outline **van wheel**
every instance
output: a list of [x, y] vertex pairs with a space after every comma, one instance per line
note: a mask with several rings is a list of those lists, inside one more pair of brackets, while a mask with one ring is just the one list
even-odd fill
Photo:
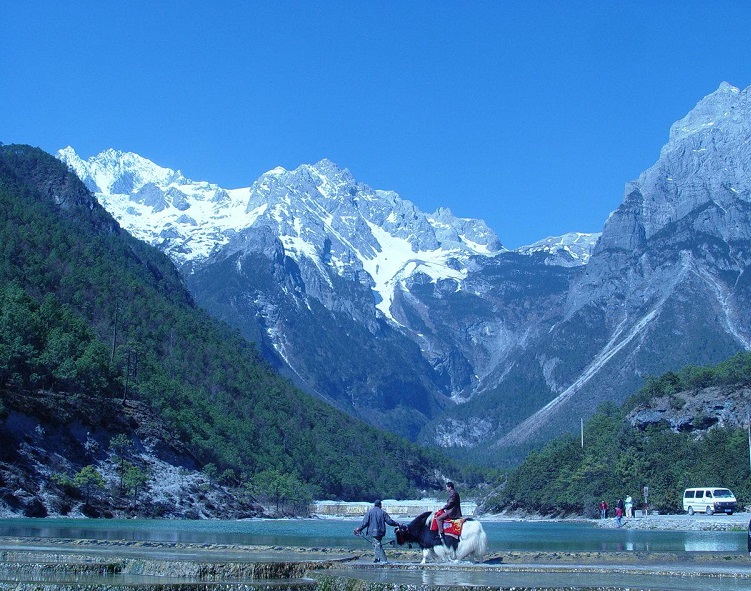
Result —
[[733, 511], [727, 511], [729, 512], [726, 514], [731, 515], [733, 514]]
[[708, 515], [712, 515], [713, 513], [713, 511], [711, 507], [707, 506], [706, 509], [706, 514]]
[[687, 514], [688, 512], [688, 515], [692, 516], [694, 515], [694, 511], [693, 507], [688, 507]]

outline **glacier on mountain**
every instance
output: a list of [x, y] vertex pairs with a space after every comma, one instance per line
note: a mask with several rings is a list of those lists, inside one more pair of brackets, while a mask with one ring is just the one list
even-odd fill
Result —
[[492, 256], [505, 250], [496, 236], [483, 221], [457, 218], [445, 207], [428, 216], [392, 191], [375, 190], [355, 180], [348, 171], [325, 159], [313, 165], [303, 165], [291, 171], [278, 167], [264, 174], [248, 188], [224, 189], [212, 183], [191, 181], [180, 172], [161, 167], [135, 154], [108, 150], [84, 160], [70, 146], [59, 151], [57, 156], [72, 168], [119, 223], [136, 237], [162, 249], [181, 267], [193, 268], [219, 251], [245, 229], [261, 225], [273, 229], [284, 248], [285, 254], [297, 260], [304, 256], [318, 265], [325, 274], [324, 266], [340, 274], [363, 269], [371, 278], [379, 309], [387, 318], [396, 321], [390, 310], [395, 290], [416, 273], [422, 273], [434, 280], [453, 279], [460, 284], [465, 274], [459, 261], [475, 256]]
[[564, 266], [578, 266], [587, 264], [601, 233], [570, 232], [560, 236], [550, 236], [531, 244], [519, 248], [515, 251], [525, 255], [546, 254], [545, 264], [556, 264]]

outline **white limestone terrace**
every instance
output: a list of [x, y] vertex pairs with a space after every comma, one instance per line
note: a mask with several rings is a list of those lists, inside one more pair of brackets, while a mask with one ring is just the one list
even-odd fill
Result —
[[[373, 504], [364, 501], [354, 502], [319, 500], [312, 503], [309, 509], [310, 514], [323, 518], [361, 518]], [[436, 498], [422, 498], [424, 499], [404, 500], [382, 499], [382, 508], [393, 517], [400, 518], [413, 518], [426, 511], [435, 511], [444, 505], [446, 501]], [[476, 514], [477, 508], [477, 502], [462, 500], [462, 512], [464, 516], [472, 516]]]

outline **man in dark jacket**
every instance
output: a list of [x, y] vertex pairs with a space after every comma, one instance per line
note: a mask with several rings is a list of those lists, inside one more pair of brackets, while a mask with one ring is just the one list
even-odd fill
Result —
[[360, 536], [362, 531], [366, 529], [366, 534], [364, 538], [373, 544], [374, 554], [374, 562], [388, 564], [388, 561], [382, 546], [382, 539], [386, 533], [386, 524], [396, 527], [401, 525], [391, 518], [388, 513], [381, 508], [382, 504], [380, 500], [376, 500], [373, 507], [370, 508], [363, 518], [361, 525], [353, 530], [354, 535]]
[[447, 519], [457, 519], [462, 517], [462, 514], [460, 504], [460, 496], [456, 490], [453, 482], [450, 481], [446, 483], [446, 489], [448, 493], [447, 503], [441, 508], [442, 510], [439, 515], [436, 515], [435, 519], [437, 523], [439, 536], [445, 547], [446, 544], [443, 532], [443, 522]]

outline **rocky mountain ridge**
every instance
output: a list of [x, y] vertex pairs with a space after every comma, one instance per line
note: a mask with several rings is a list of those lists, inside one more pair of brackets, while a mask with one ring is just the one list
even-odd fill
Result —
[[163, 249], [179, 264], [196, 301], [255, 341], [303, 388], [381, 427], [433, 444], [513, 451], [574, 427], [603, 400], [620, 401], [639, 387], [644, 377], [684, 366], [716, 362], [749, 346], [748, 283], [750, 219], [749, 92], [724, 83], [671, 128], [669, 139], [656, 163], [626, 187], [623, 204], [607, 219], [602, 234], [584, 237], [582, 248], [575, 250], [576, 238], [543, 241], [511, 253], [483, 222], [457, 219], [445, 209], [428, 216], [392, 192], [372, 190], [329, 161], [266, 173], [248, 189], [228, 191], [207, 183], [195, 185], [203, 210], [191, 198], [180, 173], [148, 166], [138, 173], [110, 163], [80, 160], [71, 149], [58, 154], [95, 190], [98, 198], [128, 230]]
[[751, 222], [751, 106], [748, 99], [751, 89], [740, 90], [723, 82], [717, 90], [700, 101], [695, 109], [672, 126], [669, 139], [656, 163], [626, 187], [624, 203], [609, 217], [584, 273], [571, 285], [562, 322], [550, 336], [576, 332], [583, 322], [599, 327], [593, 334], [603, 335], [596, 349], [578, 362], [580, 374], [542, 408], [505, 436], [501, 443], [522, 442], [556, 421], [555, 416], [587, 415], [584, 403], [595, 385], [603, 391], [599, 398], [619, 400], [623, 385], [634, 391], [644, 376], [655, 375], [689, 364], [709, 364], [749, 347], [748, 282]]

